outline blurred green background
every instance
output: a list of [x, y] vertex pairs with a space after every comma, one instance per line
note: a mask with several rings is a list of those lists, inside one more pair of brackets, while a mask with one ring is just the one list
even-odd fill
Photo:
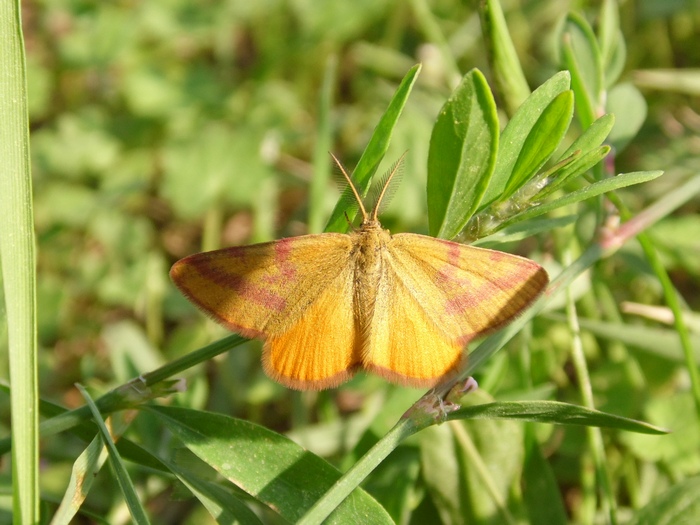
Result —
[[[359, 0], [354, 2], [297, 0], [219, 1], [154, 0], [139, 1], [36, 0], [22, 3], [27, 56], [38, 261], [42, 395], [70, 407], [83, 403], [72, 383], [79, 381], [103, 391], [222, 336], [223, 330], [206, 321], [174, 288], [166, 274], [174, 260], [201, 250], [307, 233], [309, 180], [331, 161], [318, 162], [317, 142], [330, 136], [329, 148], [351, 168], [357, 161], [398, 82], [415, 62], [424, 66], [392, 141], [388, 164], [408, 149], [405, 178], [382, 222], [394, 231], [426, 232], [425, 171], [429, 138], [434, 119], [452, 88], [434, 36], [441, 33], [463, 73], [476, 66], [489, 75], [487, 57], [473, 3], [454, 0]], [[626, 204], [637, 211], [699, 169], [699, 76], [683, 84], [645, 75], [645, 69], [685, 70], [700, 65], [699, 16], [691, 1], [622, 1], [620, 17], [627, 48], [624, 80], [638, 83], [648, 102], [648, 114], [639, 134], [612, 158], [618, 172], [663, 168], [665, 177], [623, 193]], [[264, 377], [259, 364], [259, 343], [252, 342], [191, 373], [188, 391], [180, 397], [183, 405], [225, 411], [284, 431], [309, 419], [330, 419], [360, 406], [357, 398], [325, 393], [313, 398], [295, 396]], [[594, 19], [598, 2], [503, 1], [507, 21], [530, 85], [534, 88], [558, 70], [557, 25], [571, 8]], [[651, 230], [669, 272], [691, 308], [700, 309], [700, 219], [697, 200]], [[614, 300], [660, 304], [661, 290], [634, 242], [601, 264], [597, 276], [607, 276]], [[565, 362], [569, 339], [563, 324], [540, 323], [534, 344], [540, 377], [561, 389], [561, 399], [573, 396]], [[605, 408], [632, 417], [645, 417], [644, 390], [630, 397], [615, 365], [600, 358], [599, 348], [589, 340], [597, 390]], [[677, 363], [642, 353], [647, 391], [664, 393], [671, 404], [683, 395]], [[326, 116], [320, 108], [326, 71], [334, 71], [331, 112]], [[329, 180], [324, 206], [328, 214], [338, 197], [336, 185]], [[359, 377], [349, 387], [382, 388], [380, 379]], [[318, 401], [322, 410], [311, 415], [298, 407]], [[651, 408], [663, 413], [664, 397]], [[325, 117], [331, 125], [329, 133], [321, 126]], [[2, 375], [7, 376], [7, 363], [1, 358]], [[48, 455], [65, 455], [49, 446]]]

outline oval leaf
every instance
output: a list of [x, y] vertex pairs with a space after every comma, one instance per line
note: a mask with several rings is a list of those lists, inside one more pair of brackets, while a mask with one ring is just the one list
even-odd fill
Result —
[[463, 228], [478, 206], [485, 192], [494, 168], [498, 141], [498, 122], [495, 103], [485, 78], [478, 70], [474, 69], [467, 74], [442, 108], [432, 132], [428, 160], [428, 170], [427, 191], [430, 229], [431, 235], [444, 238], [454, 238]]
[[603, 80], [602, 56], [594, 33], [587, 21], [582, 17], [576, 14], [570, 13], [565, 22], [562, 37], [562, 50], [563, 66], [571, 72], [572, 88], [575, 94], [576, 107], [580, 121], [583, 127], [587, 127], [595, 120], [595, 116], [601, 104]]
[[489, 186], [482, 200], [482, 209], [500, 197], [507, 184], [517, 160], [521, 152], [525, 141], [534, 125], [542, 113], [557, 96], [569, 89], [570, 81], [570, 74], [565, 70], [552, 77], [530, 95], [518, 110], [502, 132], [499, 142], [496, 164]]
[[[219, 414], [174, 407], [149, 406], [148, 410], [157, 415], [170, 430], [195, 454], [229, 480], [291, 522], [296, 522], [340, 477], [340, 472], [321, 458], [304, 449], [285, 437], [262, 427], [246, 421]], [[389, 515], [374, 499], [361, 489], [356, 489], [330, 516], [328, 523], [393, 523]]]
[[609, 91], [607, 101], [607, 107], [610, 112], [616, 115], [616, 122], [609, 136], [609, 142], [615, 147], [618, 152], [623, 150], [638, 132], [645, 120], [647, 115], [647, 103], [643, 96], [635, 86], [629, 83], [623, 83], [614, 87]]
[[542, 113], [528, 135], [516, 162], [507, 185], [499, 200], [504, 200], [511, 196], [534, 176], [554, 152], [563, 138], [570, 124], [573, 114], [573, 107], [574, 103], [572, 91], [565, 91], [557, 96]]

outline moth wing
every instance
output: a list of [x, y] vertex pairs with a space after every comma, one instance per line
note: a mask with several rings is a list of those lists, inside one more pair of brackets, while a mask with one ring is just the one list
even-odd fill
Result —
[[171, 279], [191, 301], [220, 324], [247, 337], [265, 337], [278, 336], [289, 330], [322, 293], [347, 271], [352, 242], [349, 235], [329, 233], [294, 237], [266, 243], [224, 249], [191, 255], [175, 263], [170, 272]]
[[459, 369], [464, 359], [463, 347], [471, 340], [497, 330], [512, 320], [531, 304], [547, 285], [548, 277], [543, 268], [528, 259], [501, 252], [473, 247], [417, 234], [399, 234], [391, 237], [383, 255], [385, 263], [378, 290], [370, 336], [371, 340], [363, 356], [364, 367], [395, 382], [415, 386], [431, 386]]
[[358, 365], [353, 307], [353, 267], [349, 256], [353, 246], [351, 236], [340, 234], [322, 234], [296, 237], [268, 243], [219, 250], [192, 255], [177, 262], [171, 270], [171, 278], [184, 294], [202, 310], [224, 326], [247, 337], [264, 338], [263, 365], [267, 374], [284, 385], [299, 389], [320, 389], [336, 385], [347, 379]]
[[336, 386], [347, 380], [360, 365], [358, 332], [356, 328], [353, 306], [354, 267], [348, 264], [338, 277], [329, 283], [307, 308], [301, 318], [285, 332], [268, 337], [263, 350], [263, 366], [266, 373], [276, 381], [288, 387], [301, 390], [311, 389], [318, 390]]

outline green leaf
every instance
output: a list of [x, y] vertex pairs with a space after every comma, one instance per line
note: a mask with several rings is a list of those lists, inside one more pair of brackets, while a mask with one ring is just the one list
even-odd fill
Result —
[[616, 0], [604, 0], [601, 5], [598, 29], [598, 39], [600, 50], [601, 58], [604, 70], [604, 87], [608, 87], [613, 86], [623, 71], [626, 59], [626, 47], [623, 33], [620, 28], [618, 4]]
[[462, 81], [452, 94], [441, 110], [431, 136], [428, 163], [427, 193], [430, 231], [431, 235], [444, 238], [454, 238], [463, 228], [478, 206], [487, 188], [494, 168], [498, 141], [498, 122], [495, 103], [485, 78], [475, 69], [465, 75]]
[[[664, 218], [654, 225], [650, 232], [650, 236], [660, 252], [670, 259], [670, 267], [683, 268], [691, 275], [700, 275], [700, 260], [697, 256], [700, 252], [700, 238], [697, 234], [700, 230], [700, 214], [680, 215], [676, 214]], [[696, 313], [693, 317], [689, 313], [687, 323], [692, 332], [700, 333], [700, 314]]]
[[[287, 438], [255, 424], [223, 415], [181, 408], [152, 406], [147, 409], [157, 415], [170, 430], [197, 456], [239, 487], [280, 514], [286, 521], [295, 522], [340, 478], [340, 473], [325, 461], [300, 447]], [[362, 489], [355, 489], [345, 501], [335, 509], [328, 523], [393, 523], [386, 511]]]
[[[672, 329], [662, 328], [640, 325], [631, 325], [581, 318], [579, 321], [580, 327], [602, 338], [619, 341], [636, 349], [673, 362], [684, 363], [684, 358], [677, 332]], [[691, 342], [695, 350], [695, 362], [700, 364], [700, 335], [695, 334], [691, 338]], [[552, 314], [547, 315], [552, 319], [566, 321], [563, 317]]]
[[256, 525], [263, 523], [248, 506], [220, 485], [207, 480], [169, 462], [168, 467], [178, 478], [196, 497], [216, 520], [220, 524]]
[[603, 73], [602, 58], [595, 35], [586, 20], [577, 14], [570, 13], [565, 22], [562, 37], [562, 52], [563, 64], [571, 73], [572, 88], [575, 94], [576, 107], [582, 127], [586, 128], [595, 120], [595, 116], [600, 108], [603, 89]]
[[609, 142], [615, 147], [618, 152], [623, 150], [638, 132], [646, 119], [647, 113], [647, 103], [643, 96], [633, 84], [629, 83], [624, 83], [617, 85], [610, 90], [607, 97], [607, 110], [616, 115], [616, 121], [615, 125], [610, 133]]
[[[513, 421], [491, 419], [487, 421], [453, 421], [446, 425], [432, 426], [419, 433], [423, 472], [425, 483], [438, 509], [443, 523], [513, 523], [513, 516], [520, 512], [518, 497], [510, 492], [513, 484], [519, 482], [524, 453], [523, 442], [523, 425]], [[493, 399], [483, 390], [478, 390], [466, 400], [471, 403]]]
[[508, 114], [512, 116], [530, 94], [530, 89], [517, 54], [515, 46], [509, 32], [499, 0], [488, 0], [478, 3], [482, 30], [487, 42], [491, 57], [490, 63], [498, 91], [502, 96]]
[[612, 147], [607, 146], [601, 146], [594, 150], [587, 152], [586, 154], [577, 156], [574, 160], [555, 172], [550, 177], [552, 182], [536, 195], [538, 200], [545, 198], [553, 193], [566, 183], [571, 178], [580, 175], [584, 173], [604, 159], [610, 151]]
[[700, 523], [700, 500], [697, 496], [700, 492], [700, 477], [694, 477], [676, 483], [665, 492], [655, 497], [642, 509], [636, 515], [629, 523], [629, 525], [687, 524]]
[[51, 525], [62, 525], [71, 523], [84, 501], [92, 486], [97, 474], [100, 470], [107, 458], [107, 453], [101, 438], [96, 436], [74, 462], [71, 472], [71, 476], [60, 504], [52, 518]]
[[512, 171], [505, 190], [497, 200], [505, 200], [511, 196], [534, 176], [554, 152], [563, 138], [570, 124], [573, 113], [573, 91], [565, 91], [557, 96], [545, 109], [537, 120], [527, 137]]
[[407, 523], [413, 509], [421, 491], [419, 477], [421, 469], [419, 451], [417, 446], [399, 446], [376, 468], [371, 477], [367, 479], [363, 486], [387, 511], [396, 523]]
[[425, 429], [419, 434], [422, 470], [422, 478], [434, 502], [442, 523], [460, 523], [466, 510], [464, 506], [466, 501], [461, 471], [454, 439], [449, 426], [445, 425], [434, 425]]
[[[386, 111], [381, 118], [375, 129], [371, 138], [352, 174], [352, 178], [360, 195], [366, 195], [372, 178], [388, 149], [393, 130], [400, 116], [422, 65], [417, 64], [406, 75], [397, 89]], [[345, 216], [347, 209], [347, 202], [341, 199], [333, 211], [325, 229], [326, 232], [346, 232], [349, 226]], [[354, 219], [355, 215], [349, 216], [350, 222]]]
[[542, 423], [578, 425], [613, 428], [647, 434], [664, 434], [668, 431], [650, 424], [590, 409], [580, 406], [554, 401], [521, 401], [519, 402], [495, 402], [461, 408], [448, 414], [448, 420], [465, 419], [512, 419]]
[[503, 227], [522, 221], [530, 219], [561, 207], [591, 198], [604, 193], [632, 185], [638, 184], [652, 180], [662, 175], [663, 171], [643, 171], [617, 175], [616, 177], [602, 180], [588, 186], [580, 190], [568, 194], [551, 202], [545, 203], [527, 210], [511, 217], [500, 226]]
[[597, 119], [578, 137], [574, 141], [558, 159], [562, 160], [579, 150], [584, 154], [596, 148], [602, 144], [608, 136], [615, 123], [615, 115], [608, 113]]
[[330, 174], [330, 164], [329, 151], [332, 147], [333, 128], [331, 119], [333, 102], [333, 95], [337, 74], [337, 58], [334, 54], [327, 58], [318, 106], [318, 122], [313, 161], [313, 175], [309, 190], [308, 233], [319, 233], [323, 230], [324, 206], [326, 202], [327, 184]]
[[[248, 340], [236, 334], [232, 334], [174, 360], [159, 368], [130, 381], [101, 396], [96, 402], [102, 414], [133, 407], [155, 397], [171, 393], [179, 388], [180, 381], [166, 379], [225, 352], [247, 341]], [[81, 425], [91, 417], [89, 406], [85, 405], [74, 409], [60, 413], [42, 422], [40, 426], [40, 433], [43, 438]], [[11, 449], [11, 439], [5, 438], [0, 440], [0, 456]], [[2, 386], [0, 382], [0, 391]]]
[[514, 115], [501, 134], [495, 168], [488, 188], [482, 199], [481, 209], [499, 198], [503, 192], [511, 176], [514, 167], [523, 148], [524, 143], [530, 132], [542, 113], [557, 96], [569, 89], [570, 77], [568, 71], [562, 71], [552, 77], [530, 95]]
[[644, 412], [644, 417], [656, 424], [670, 429], [671, 433], [666, 436], [655, 436], [636, 434], [622, 435], [621, 439], [635, 457], [643, 461], [654, 462], [662, 462], [672, 475], [676, 476], [696, 474], [700, 468], [700, 450], [698, 446], [700, 439], [700, 422], [694, 416], [694, 398], [689, 392], [680, 392], [668, 396], [651, 398], [648, 402]]
[[[556, 477], [551, 466], [544, 456], [539, 444], [535, 438], [532, 426], [527, 426], [526, 431], [526, 446], [522, 485], [523, 489], [523, 499], [528, 512], [529, 523], [535, 524], [564, 525], [568, 523], [565, 509]], [[541, 504], [546, 501], [546, 505]]]
[[124, 463], [107, 428], [98, 408], [82, 385], [78, 384], [77, 387], [85, 399], [99, 430], [99, 434], [106, 446], [112, 468], [119, 486], [121, 490], [130, 513], [134, 521], [138, 525], [150, 523], [145, 510], [139, 499], [138, 495]]
[[39, 356], [37, 340], [36, 258], [32, 196], [32, 180], [30, 156], [29, 123], [27, 108], [27, 84], [24, 43], [22, 32], [22, 6], [19, 1], [0, 3], [0, 40], [2, 47], [0, 54], [0, 166], [0, 208], [2, 215], [2, 225], [0, 229], [1, 277], [3, 291], [2, 314], [7, 326], [2, 345], [7, 342], [7, 353], [3, 363], [9, 363], [9, 369], [3, 370], [3, 375], [10, 380], [12, 393], [9, 410], [11, 415], [10, 427], [5, 433], [11, 432], [14, 442], [11, 465], [12, 475], [12, 510], [15, 523], [38, 523], [40, 514], [39, 510], [40, 496], [39, 488], [38, 375]]
[[[224, 123], [211, 123], [204, 126], [194, 135], [170, 140], [165, 146], [162, 159], [164, 172], [160, 190], [162, 194], [174, 208], [179, 217], [197, 218], [205, 214], [213, 207], [223, 202], [229, 202], [247, 206], [257, 198], [263, 190], [268, 177], [273, 175], [273, 169], [265, 163], [259, 152], [260, 145], [263, 140], [263, 131], [254, 129], [244, 133]], [[238, 177], [235, 184], [231, 183], [233, 174], [244, 167], [247, 173], [247, 177]]]
[[[51, 525], [59, 525], [72, 523], [75, 516], [78, 512], [92, 487], [98, 473], [108, 458], [108, 451], [105, 447], [100, 435], [94, 436], [95, 426], [90, 427], [92, 439], [89, 444], [75, 461], [72, 468], [69, 482], [60, 504], [52, 518]], [[152, 461], [152, 456], [133, 443], [123, 447], [125, 439], [120, 437], [129, 426], [130, 419], [122, 417], [122, 413], [111, 415], [111, 426], [110, 430], [112, 439], [120, 438], [117, 447], [118, 452], [121, 457], [125, 457], [123, 450], [135, 450], [141, 453], [136, 460], [132, 460], [143, 466], [159, 465], [159, 460]]]
[[464, 420], [457, 424], [450, 422], [456, 438], [467, 490], [466, 513], [468, 523], [514, 523], [513, 516], [517, 514], [520, 503], [519, 497], [511, 492], [511, 488], [520, 481], [524, 457], [523, 436], [523, 425], [514, 421], [491, 419], [478, 421], [474, 420]]
[[564, 227], [579, 220], [579, 215], [567, 215], [561, 217], [538, 219], [531, 220], [523, 223], [518, 223], [495, 234], [480, 238], [473, 242], [472, 245], [495, 249], [499, 245], [510, 242], [517, 242], [543, 232], [550, 232], [555, 229]]

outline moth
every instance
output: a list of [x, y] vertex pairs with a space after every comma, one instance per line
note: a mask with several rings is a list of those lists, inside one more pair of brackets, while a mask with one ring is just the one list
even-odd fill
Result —
[[325, 233], [299, 236], [253, 245], [227, 248], [188, 256], [175, 263], [169, 274], [184, 295], [211, 318], [238, 334], [264, 340], [262, 361], [265, 372], [276, 381], [295, 390], [318, 390], [334, 387], [346, 381], [359, 369], [375, 373], [391, 382], [412, 387], [431, 387], [455, 374], [466, 361], [465, 346], [474, 339], [500, 329], [526, 309], [546, 287], [549, 276], [539, 264], [518, 256], [412, 233], [392, 234], [379, 223], [378, 210], [392, 179], [399, 169], [400, 162], [391, 169], [371, 211], [367, 211], [353, 181], [334, 156], [363, 217], [359, 228], [349, 233]]

